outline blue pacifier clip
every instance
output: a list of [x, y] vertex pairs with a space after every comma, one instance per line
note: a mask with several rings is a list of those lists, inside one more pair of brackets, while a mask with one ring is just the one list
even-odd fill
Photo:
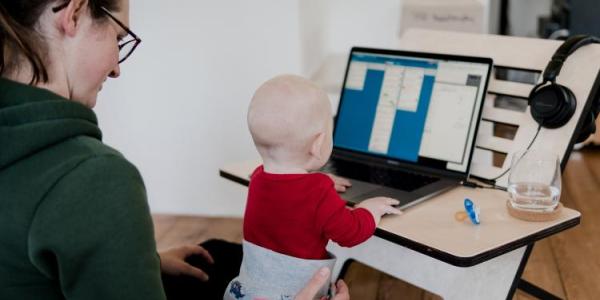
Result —
[[480, 224], [479, 214], [480, 210], [470, 199], [466, 198], [465, 198], [464, 202], [464, 206], [468, 216], [472, 223], [477, 225]]

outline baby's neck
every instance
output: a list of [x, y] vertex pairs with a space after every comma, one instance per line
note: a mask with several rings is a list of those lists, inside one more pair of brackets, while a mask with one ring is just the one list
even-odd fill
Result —
[[305, 174], [310, 172], [301, 166], [285, 164], [280, 164], [272, 162], [269, 162], [265, 161], [263, 165], [263, 168], [265, 172], [273, 174]]

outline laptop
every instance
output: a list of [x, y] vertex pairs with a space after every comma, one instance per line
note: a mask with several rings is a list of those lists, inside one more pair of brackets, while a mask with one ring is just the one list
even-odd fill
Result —
[[353, 47], [350, 53], [334, 124], [333, 149], [332, 157], [323, 170], [352, 180], [352, 187], [341, 195], [346, 200], [354, 204], [371, 197], [384, 196], [400, 200], [399, 208], [406, 208], [455, 187], [468, 178], [475, 139], [479, 125], [485, 95], [493, 62], [490, 58], [422, 53]]

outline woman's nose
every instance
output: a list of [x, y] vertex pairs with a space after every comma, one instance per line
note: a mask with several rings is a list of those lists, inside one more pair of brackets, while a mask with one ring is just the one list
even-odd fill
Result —
[[120, 76], [120, 68], [119, 64], [117, 64], [114, 69], [113, 69], [109, 75], [109, 77], [114, 78], [116, 78]]

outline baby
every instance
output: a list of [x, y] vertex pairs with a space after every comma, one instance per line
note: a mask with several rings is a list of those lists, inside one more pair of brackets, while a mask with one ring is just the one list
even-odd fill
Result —
[[[329, 239], [342, 246], [350, 247], [360, 244], [373, 235], [376, 226], [384, 214], [400, 214], [401, 212], [392, 206], [400, 203], [395, 199], [381, 197], [366, 199], [353, 209], [346, 207], [346, 203], [336, 192], [332, 179], [325, 174], [314, 172], [324, 166], [332, 153], [332, 114], [327, 94], [308, 80], [292, 75], [281, 75], [265, 82], [255, 93], [250, 104], [248, 114], [248, 124], [254, 143], [264, 163], [252, 173], [244, 219], [244, 255], [239, 276], [232, 281], [225, 292], [225, 299], [291, 299], [322, 266], [332, 268], [335, 260], [325, 249]], [[327, 293], [327, 287], [323, 287], [320, 297]]]

